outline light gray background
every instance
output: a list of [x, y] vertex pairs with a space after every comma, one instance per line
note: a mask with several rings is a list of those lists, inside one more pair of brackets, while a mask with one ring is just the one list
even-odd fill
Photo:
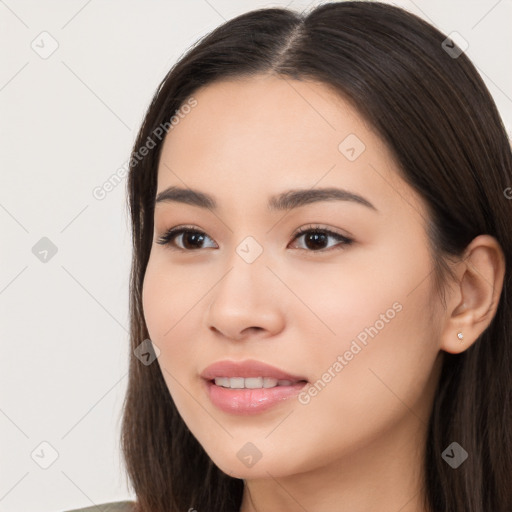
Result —
[[[145, 110], [159, 82], [182, 53], [201, 36], [228, 19], [255, 8], [288, 5], [299, 10], [321, 2], [267, 2], [251, 0], [135, 1], [0, 1], [0, 36], [1, 40], [0, 93], [1, 160], [0, 217], [2, 239], [0, 243], [1, 372], [0, 403], [0, 512], [52, 512], [134, 497], [127, 487], [118, 444], [121, 407], [127, 383], [128, 353], [128, 284], [131, 243], [125, 200], [125, 180], [100, 201], [91, 193], [126, 163]], [[447, 34], [457, 31], [469, 42], [468, 55], [478, 67], [499, 108], [510, 134], [512, 115], [511, 33], [512, 1], [482, 1], [406, 0], [395, 2], [428, 20]], [[45, 236], [57, 247], [57, 253], [44, 264], [31, 250]], [[45, 30], [58, 42], [58, 50], [43, 60], [30, 44], [49, 49], [49, 40], [40, 41]], [[39, 465], [51, 463], [52, 450], [41, 442], [49, 443], [59, 456], [46, 470]]]

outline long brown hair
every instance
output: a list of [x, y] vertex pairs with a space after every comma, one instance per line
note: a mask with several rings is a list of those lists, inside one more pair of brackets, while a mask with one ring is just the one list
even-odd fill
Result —
[[[425, 199], [429, 214], [429, 238], [435, 259], [435, 276], [442, 301], [442, 286], [449, 274], [446, 257], [461, 257], [466, 246], [479, 234], [494, 235], [503, 249], [507, 271], [497, 311], [490, 325], [470, 348], [458, 355], [445, 353], [429, 427], [424, 465], [425, 473], [426, 508], [436, 512], [512, 512], [512, 306], [511, 302], [512, 234], [512, 202], [505, 191], [512, 186], [512, 155], [505, 128], [489, 91], [465, 53], [457, 55], [447, 50], [458, 46], [444, 43], [446, 35], [418, 17], [399, 8], [378, 2], [347, 1], [322, 4], [304, 15], [284, 8], [267, 8], [249, 12], [224, 23], [193, 46], [170, 70], [154, 95], [133, 148], [127, 185], [133, 237], [133, 255], [130, 288], [131, 343], [128, 387], [123, 410], [121, 443], [128, 474], [137, 497], [138, 512], [210, 511], [239, 512], [245, 482], [224, 473], [216, 467], [180, 417], [167, 388], [158, 364], [145, 365], [132, 353], [141, 342], [149, 338], [142, 307], [142, 285], [152, 243], [157, 171], [163, 136], [143, 159], [135, 158], [157, 128], [165, 125], [198, 88], [223, 79], [269, 73], [297, 79], [313, 79], [334, 88], [342, 97], [351, 102], [388, 145], [400, 167], [401, 177]], [[455, 440], [471, 455], [456, 471], [441, 458], [442, 451]]]

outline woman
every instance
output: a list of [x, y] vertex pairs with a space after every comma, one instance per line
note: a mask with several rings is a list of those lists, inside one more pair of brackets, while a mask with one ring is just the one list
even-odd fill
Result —
[[263, 9], [247, 13], [220, 26], [184, 55], [163, 80], [147, 112], [133, 150], [128, 185], [134, 248], [131, 281], [131, 363], [122, 434], [124, 456], [137, 501], [118, 504], [119, 509], [143, 512], [196, 511], [323, 511], [482, 512], [512, 510], [512, 316], [510, 268], [512, 263], [512, 155], [506, 133], [493, 100], [471, 62], [454, 42], [419, 18], [399, 8], [375, 2], [326, 3], [303, 15], [286, 9]]

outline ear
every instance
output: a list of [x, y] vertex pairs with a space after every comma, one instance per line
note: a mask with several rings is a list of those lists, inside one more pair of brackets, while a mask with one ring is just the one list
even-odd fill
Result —
[[[440, 339], [440, 348], [447, 352], [455, 354], [463, 352], [477, 340], [480, 335], [490, 324], [496, 313], [502, 289], [505, 272], [505, 258], [502, 248], [495, 238], [489, 235], [479, 235], [467, 246], [462, 260], [456, 264], [456, 271], [457, 279], [455, 285], [447, 293], [447, 304]], [[463, 339], [458, 339], [458, 333], [462, 333]]]

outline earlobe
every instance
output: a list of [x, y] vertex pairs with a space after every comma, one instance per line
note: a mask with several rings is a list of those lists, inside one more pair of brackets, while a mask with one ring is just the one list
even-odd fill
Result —
[[496, 313], [502, 289], [505, 272], [505, 258], [501, 247], [495, 238], [489, 235], [478, 235], [467, 247], [464, 258], [458, 263], [457, 276], [457, 281], [450, 291], [449, 306], [445, 312], [444, 323], [441, 333], [440, 348], [447, 352], [455, 354], [461, 353], [474, 343], [490, 324]]

